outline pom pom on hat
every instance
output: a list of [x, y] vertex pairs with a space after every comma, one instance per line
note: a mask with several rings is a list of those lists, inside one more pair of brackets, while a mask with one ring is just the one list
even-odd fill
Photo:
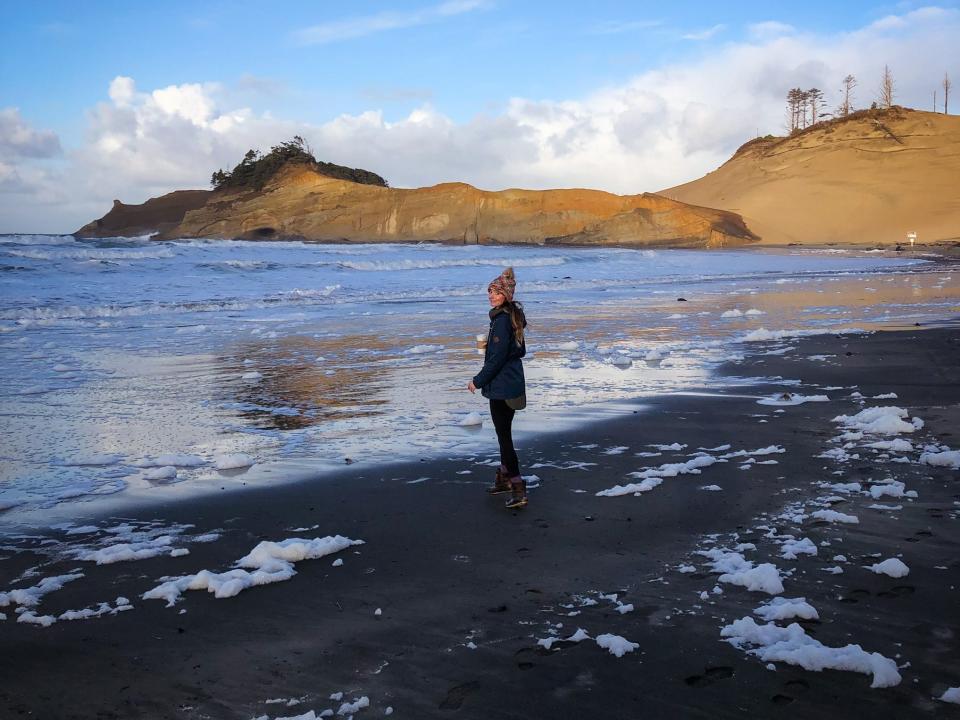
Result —
[[504, 295], [507, 301], [512, 301], [515, 292], [516, 282], [514, 272], [512, 267], [508, 267], [496, 278], [488, 285], [488, 291], [492, 289], [497, 291]]

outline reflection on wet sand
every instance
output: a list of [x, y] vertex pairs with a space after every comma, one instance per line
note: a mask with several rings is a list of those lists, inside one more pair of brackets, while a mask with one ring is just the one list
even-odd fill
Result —
[[[241, 417], [253, 421], [262, 429], [298, 430], [334, 419], [358, 418], [381, 414], [386, 401], [381, 396], [390, 370], [376, 354], [388, 355], [390, 348], [382, 338], [371, 335], [355, 335], [333, 339], [293, 335], [268, 341], [246, 341], [235, 346], [231, 355], [219, 358], [224, 371], [241, 377], [241, 382], [227, 384], [221, 389], [228, 406], [237, 409]], [[357, 348], [366, 348], [372, 356], [364, 361], [354, 357]], [[243, 374], [255, 373], [258, 377], [243, 381]]]

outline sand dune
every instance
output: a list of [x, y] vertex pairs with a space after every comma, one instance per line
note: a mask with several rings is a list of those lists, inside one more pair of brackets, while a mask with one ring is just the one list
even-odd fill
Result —
[[698, 180], [664, 190], [660, 194], [683, 202], [737, 212], [765, 244], [890, 244], [904, 241], [907, 232], [916, 232], [921, 243], [960, 239], [960, 117], [898, 108], [887, 111], [862, 111], [847, 119], [826, 122], [787, 138], [762, 138], [747, 143], [724, 165]]

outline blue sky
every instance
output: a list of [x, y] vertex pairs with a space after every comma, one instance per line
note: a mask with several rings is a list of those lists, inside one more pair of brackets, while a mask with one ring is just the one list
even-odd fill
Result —
[[[7, 5], [0, 35], [0, 134], [0, 209], [16, 213], [15, 227], [0, 220], [0, 231], [28, 230], [30, 209], [59, 208], [37, 228], [67, 230], [115, 196], [132, 203], [180, 183], [201, 187], [213, 168], [234, 163], [243, 144], [270, 145], [299, 130], [332, 161], [371, 168], [401, 186], [460, 179], [487, 187], [586, 184], [618, 192], [653, 190], [691, 178], [657, 171], [625, 176], [624, 153], [636, 164], [672, 164], [681, 173], [703, 174], [755, 131], [780, 132], [778, 100], [793, 83], [818, 82], [829, 91], [846, 72], [858, 71], [865, 96], [886, 61], [901, 73], [902, 102], [921, 106], [944, 71], [960, 72], [957, 46], [941, 36], [958, 27], [958, 3], [805, 2], [677, 3], [452, 1], [424, 2], [48, 2]], [[682, 140], [724, 96], [723, 84], [730, 84], [730, 112], [742, 113], [742, 123], [711, 122], [701, 141]], [[71, 195], [51, 188], [81, 174], [98, 180]], [[772, 86], [758, 113], [746, 82]], [[174, 135], [189, 131], [182, 161], [173, 164]], [[116, 78], [129, 78], [121, 97], [109, 90]], [[436, 136], [446, 140], [442, 150], [423, 144]], [[674, 134], [673, 156], [667, 150], [668, 123]], [[602, 132], [620, 132], [620, 149]], [[886, 56], [861, 57], [879, 47]], [[151, 163], [165, 166], [149, 178]], [[101, 156], [114, 155], [113, 169]], [[756, 74], [768, 62], [770, 75]]]

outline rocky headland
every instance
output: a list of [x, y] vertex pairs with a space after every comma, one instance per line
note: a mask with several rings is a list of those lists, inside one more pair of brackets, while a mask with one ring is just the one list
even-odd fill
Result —
[[177, 191], [135, 206], [116, 201], [108, 213], [74, 233], [81, 237], [156, 234], [154, 238], [297, 239], [326, 242], [414, 242], [609, 245], [656, 247], [725, 247], [749, 244], [896, 245], [914, 231], [920, 243], [955, 244], [960, 235], [960, 117], [894, 107], [886, 110], [866, 110], [817, 124], [786, 137], [764, 136], [745, 143], [726, 164], [702, 178], [655, 194], [621, 195], [586, 189], [485, 191], [460, 182], [413, 189], [392, 188], [375, 173], [316, 161], [299, 138], [276, 147], [264, 157], [252, 152], [229, 174], [219, 170], [212, 179], [217, 189]]
[[76, 231], [79, 236], [137, 235], [157, 231], [156, 239], [212, 237], [230, 239], [299, 239], [330, 242], [412, 242], [427, 241], [469, 244], [503, 243], [715, 247], [741, 245], [759, 240], [735, 213], [694, 206], [652, 194], [620, 196], [600, 191], [578, 189], [537, 191], [523, 190], [485, 191], [460, 182], [415, 189], [399, 189], [335, 178], [306, 163], [288, 163], [277, 171], [260, 189], [236, 188], [169, 194], [135, 206], [116, 202], [108, 214]]

